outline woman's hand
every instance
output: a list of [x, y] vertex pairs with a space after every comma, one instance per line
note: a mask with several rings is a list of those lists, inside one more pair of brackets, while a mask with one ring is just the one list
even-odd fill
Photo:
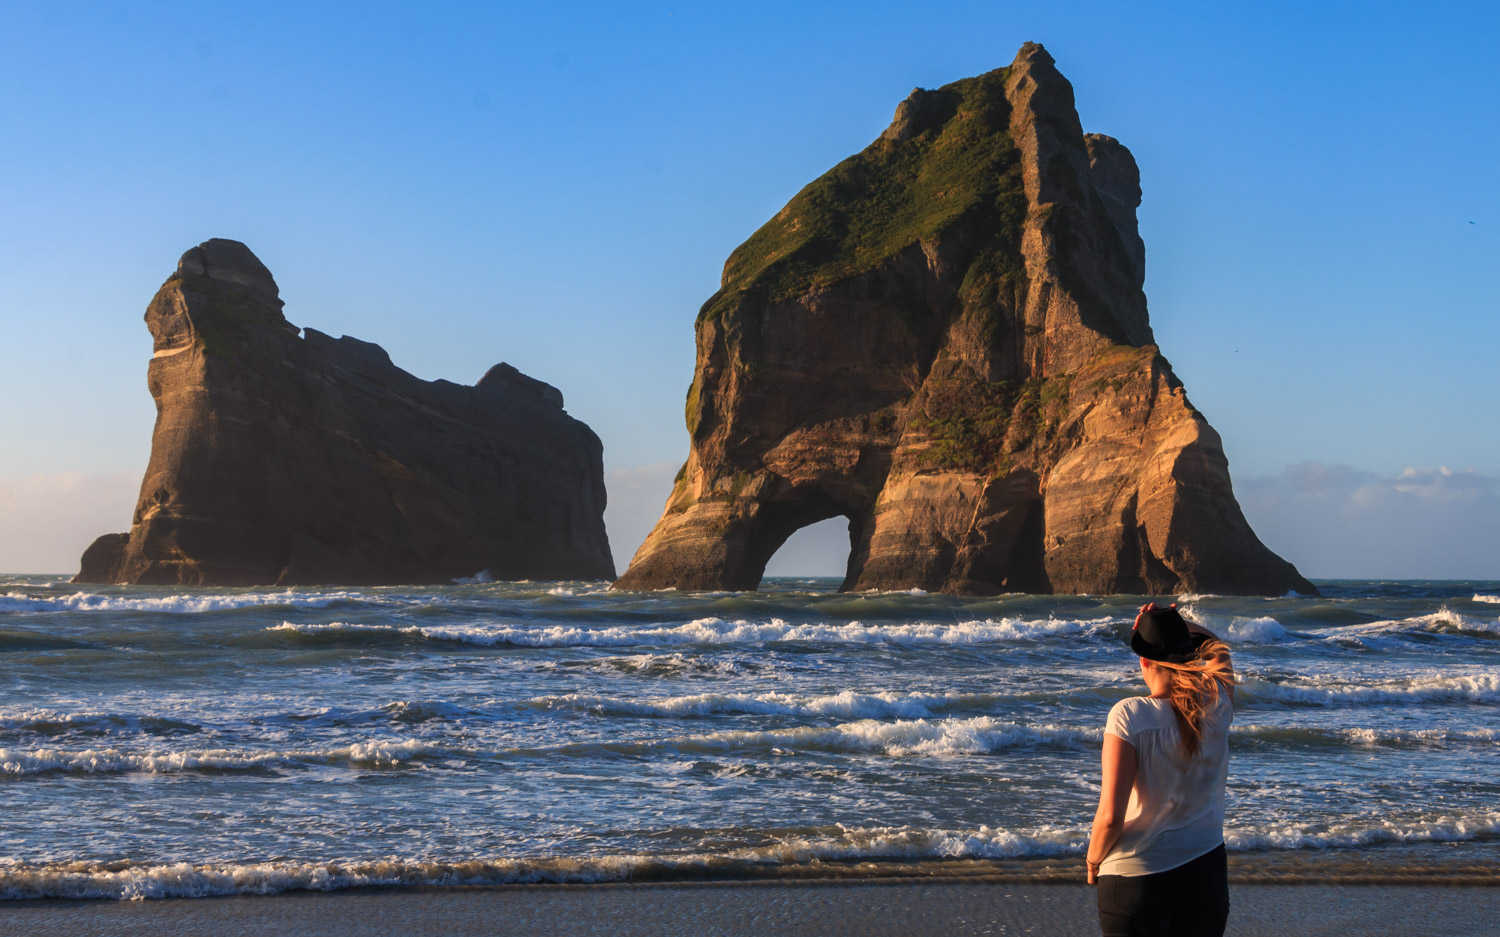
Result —
[[[1141, 606], [1134, 621], [1133, 630], [1138, 629], [1142, 617], [1149, 612], [1162, 608], [1153, 601]], [[1209, 632], [1195, 625], [1191, 622], [1187, 620], [1186, 624], [1190, 631], [1200, 631], [1208, 635]], [[1172, 609], [1177, 608], [1177, 602], [1174, 602], [1166, 607]]]
[[1092, 885], [1097, 885], [1100, 866], [1100, 863], [1091, 862], [1086, 860], [1086, 866], [1087, 884]]
[[[1147, 603], [1140, 608], [1134, 621], [1132, 630], [1137, 630], [1143, 616], [1149, 612], [1157, 609], [1158, 607], [1154, 601]], [[1175, 603], [1170, 607], [1175, 607]]]

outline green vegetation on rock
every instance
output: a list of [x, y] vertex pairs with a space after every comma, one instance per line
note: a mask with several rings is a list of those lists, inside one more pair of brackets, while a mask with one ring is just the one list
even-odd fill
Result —
[[922, 457], [927, 465], [942, 470], [975, 472], [993, 477], [1007, 474], [1013, 467], [1012, 454], [1023, 448], [1039, 434], [1055, 429], [1067, 412], [1070, 400], [1071, 375], [1060, 375], [1052, 378], [994, 382], [952, 378], [928, 383], [926, 398], [910, 426], [928, 435], [931, 444]]
[[962, 289], [965, 303], [993, 304], [1019, 281], [1023, 270], [1018, 241], [1027, 210], [1017, 151], [1009, 135], [1010, 106], [1003, 92], [1009, 69], [1001, 69], [914, 95], [902, 108], [902, 133], [884, 135], [801, 190], [781, 211], [734, 251], [726, 264], [723, 287], [701, 309], [699, 320], [716, 320], [747, 294], [769, 303], [870, 270], [918, 241], [937, 236], [967, 218], [971, 224], [972, 261]]
[[929, 382], [925, 403], [913, 422], [913, 428], [926, 432], [931, 440], [931, 447], [924, 455], [924, 461], [936, 468], [955, 470], [976, 470], [1000, 463], [1004, 454], [1004, 444], [1015, 404], [1017, 385], [1012, 381], [990, 382], [953, 379]]

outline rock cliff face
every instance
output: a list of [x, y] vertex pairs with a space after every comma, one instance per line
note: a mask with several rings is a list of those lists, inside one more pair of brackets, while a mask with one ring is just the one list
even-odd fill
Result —
[[811, 184], [728, 258], [720, 289], [698, 314], [696, 368], [686, 407], [692, 450], [657, 525], [617, 588], [755, 589], [771, 554], [799, 527], [839, 515], [849, 519], [852, 540], [845, 590], [921, 588], [962, 593], [1278, 593], [1317, 590], [1258, 541], [1236, 503], [1220, 438], [1193, 406], [1154, 342], [1144, 294], [1144, 249], [1134, 215], [1141, 198], [1138, 169], [1129, 151], [1110, 137], [1082, 133], [1071, 89], [1041, 45], [1026, 44], [1010, 67], [909, 96], [882, 137]]
[[613, 578], [614, 571], [602, 517], [605, 502], [601, 444], [589, 427], [565, 414], [559, 391], [500, 363], [473, 386], [420, 380], [396, 367], [379, 346], [347, 337], [337, 339], [287, 323], [272, 275], [243, 243], [214, 239], [188, 251], [152, 301], [145, 318], [156, 344], [147, 379], [158, 410], [151, 455], [130, 533], [103, 535], [85, 552], [77, 581], [207, 585], [431, 583], [487, 571], [497, 579]]

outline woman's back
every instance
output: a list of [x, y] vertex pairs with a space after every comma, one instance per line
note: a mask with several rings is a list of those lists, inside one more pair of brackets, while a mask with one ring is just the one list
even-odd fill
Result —
[[1172, 869], [1213, 850], [1223, 842], [1228, 730], [1234, 716], [1230, 692], [1224, 691], [1204, 712], [1198, 749], [1192, 757], [1185, 754], [1177, 717], [1168, 698], [1134, 697], [1118, 702], [1111, 710], [1104, 730], [1130, 743], [1136, 754], [1136, 774], [1119, 840], [1101, 865], [1100, 874], [1128, 876], [1150, 874]]

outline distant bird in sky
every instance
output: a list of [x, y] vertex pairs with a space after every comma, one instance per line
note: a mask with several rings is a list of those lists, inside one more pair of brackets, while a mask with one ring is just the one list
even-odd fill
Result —
[[1475, 223], [1475, 222], [1471, 220], [1467, 223], [1469, 223], [1472, 225], [1476, 224]]

